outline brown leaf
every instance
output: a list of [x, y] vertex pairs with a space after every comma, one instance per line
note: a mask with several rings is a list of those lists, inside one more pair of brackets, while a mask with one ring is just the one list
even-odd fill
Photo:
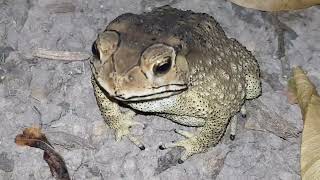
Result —
[[40, 144], [46, 144], [52, 148], [53, 148], [51, 144], [48, 141], [44, 134], [42, 134], [40, 129], [35, 127], [31, 127], [33, 128], [27, 128], [23, 130], [23, 134], [21, 134], [17, 135], [15, 139], [15, 143], [22, 146], [28, 146], [42, 149], [43, 151], [44, 149], [40, 148], [43, 146]]
[[43, 156], [44, 160], [48, 163], [51, 172], [54, 177], [59, 180], [70, 180], [70, 179], [67, 168], [63, 159], [54, 149], [54, 148], [49, 142], [46, 137], [41, 131], [39, 128], [33, 127], [31, 128], [27, 128], [23, 130], [23, 134], [18, 134], [15, 139], [15, 143], [21, 146], [28, 146], [41, 149], [45, 151]]

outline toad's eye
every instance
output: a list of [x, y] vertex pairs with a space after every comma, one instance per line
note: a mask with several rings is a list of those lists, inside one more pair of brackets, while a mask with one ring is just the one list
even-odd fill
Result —
[[94, 56], [95, 57], [99, 59], [100, 59], [100, 54], [98, 48], [97, 50], [97, 46], [96, 41], [92, 44], [92, 52]]
[[170, 70], [172, 63], [171, 57], [165, 57], [163, 61], [155, 65], [154, 64], [153, 71], [155, 75], [162, 75], [166, 74]]

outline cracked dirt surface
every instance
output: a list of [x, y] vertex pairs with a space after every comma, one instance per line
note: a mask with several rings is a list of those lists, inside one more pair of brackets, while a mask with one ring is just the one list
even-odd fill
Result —
[[[247, 9], [237, 6], [223, 0], [170, 0], [152, 1], [140, 0], [135, 1], [123, 0], [93, 1], [71, 0], [0, 0], [0, 175], [0, 179], [31, 180], [53, 179], [46, 163], [42, 159], [42, 151], [31, 148], [17, 147], [14, 143], [14, 137], [26, 127], [34, 125], [41, 126], [44, 132], [60, 154], [64, 157], [72, 179], [223, 179], [286, 179], [291, 180], [300, 179], [299, 151], [302, 126], [300, 111], [296, 105], [290, 105], [285, 97], [286, 78], [291, 67], [298, 65], [303, 67], [317, 87], [320, 87], [320, 32], [320, 7], [314, 7], [303, 10], [275, 14]], [[90, 70], [88, 61], [69, 62], [48, 60], [32, 57], [32, 51], [36, 48], [44, 48], [53, 50], [77, 51], [90, 53], [91, 45], [98, 32], [102, 31], [108, 23], [117, 16], [125, 12], [140, 13], [165, 4], [169, 4], [178, 8], [207, 13], [215, 17], [229, 36], [235, 38], [253, 52], [261, 66], [263, 86], [263, 94], [259, 99], [248, 102], [248, 118], [240, 120], [235, 141], [229, 141], [227, 130], [226, 135], [216, 147], [210, 149], [207, 153], [196, 155], [181, 165], [177, 164], [177, 157], [182, 149], [159, 150], [158, 146], [163, 142], [173, 141], [182, 138], [174, 133], [173, 129], [181, 126], [164, 119], [153, 116], [137, 115], [134, 119], [145, 124], [145, 128], [134, 128], [134, 133], [141, 137], [146, 146], [146, 151], [141, 151], [127, 140], [115, 142], [113, 133], [104, 123], [97, 106], [90, 81]]]

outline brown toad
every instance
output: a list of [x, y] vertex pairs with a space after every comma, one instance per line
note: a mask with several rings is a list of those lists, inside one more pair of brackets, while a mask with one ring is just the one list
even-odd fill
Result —
[[144, 146], [129, 132], [129, 128], [139, 123], [132, 121], [135, 112], [122, 113], [119, 108], [119, 102], [133, 109], [144, 112], [151, 112], [159, 116], [167, 118], [182, 125], [198, 127], [197, 132], [193, 134], [189, 132], [178, 130], [177, 132], [187, 138], [179, 142], [164, 144], [162, 148], [180, 146], [186, 148], [181, 157], [182, 162], [193, 154], [206, 151], [209, 147], [217, 144], [224, 133], [230, 119], [240, 110], [246, 99], [253, 99], [260, 95], [261, 89], [259, 74], [259, 68], [256, 60], [247, 49], [235, 40], [227, 38], [219, 24], [210, 15], [188, 11], [184, 11], [165, 6], [154, 9], [150, 12], [138, 15], [129, 13], [121, 15], [111, 22], [104, 32], [100, 33], [92, 48], [94, 56], [91, 64], [93, 75], [92, 80], [98, 104], [107, 124], [115, 131], [117, 141], [126, 136], [143, 150]]

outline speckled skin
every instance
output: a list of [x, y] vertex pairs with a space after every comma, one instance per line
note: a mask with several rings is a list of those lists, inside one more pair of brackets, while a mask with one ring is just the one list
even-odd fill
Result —
[[[191, 11], [183, 11], [166, 6], [155, 9], [151, 12], [139, 15], [127, 14], [120, 16], [110, 23], [107, 29], [123, 22], [131, 24], [130, 29], [133, 29], [146, 37], [153, 35], [163, 43], [169, 44], [179, 53], [183, 54], [187, 62], [188, 66], [187, 88], [179, 91], [178, 93], [169, 96], [147, 100], [124, 101], [122, 102], [134, 109], [145, 112], [151, 112], [155, 114], [169, 119], [182, 125], [199, 127], [195, 134], [178, 130], [177, 132], [186, 137], [186, 139], [175, 143], [169, 143], [162, 146], [166, 148], [177, 146], [181, 146], [186, 149], [182, 155], [181, 160], [185, 160], [190, 156], [196, 153], [205, 152], [208, 148], [217, 144], [222, 136], [230, 119], [238, 112], [246, 99], [253, 99], [260, 95], [261, 91], [261, 87], [259, 77], [259, 68], [256, 59], [239, 43], [236, 40], [227, 38], [224, 32], [217, 22], [210, 16], [206, 14], [194, 13]], [[118, 103], [119, 99], [115, 98], [109, 93], [104, 91], [101, 84], [106, 83], [98, 80], [99, 73], [93, 67], [93, 78], [92, 80], [98, 104], [107, 123], [110, 127], [116, 131], [116, 138], [117, 140], [126, 135], [140, 146], [142, 144], [129, 134], [129, 127], [136, 124], [132, 119], [135, 113], [131, 112], [125, 114], [120, 112]], [[174, 36], [179, 41], [171, 42], [162, 37], [169, 37]], [[148, 46], [153, 43], [145, 39], [143, 46]]]

